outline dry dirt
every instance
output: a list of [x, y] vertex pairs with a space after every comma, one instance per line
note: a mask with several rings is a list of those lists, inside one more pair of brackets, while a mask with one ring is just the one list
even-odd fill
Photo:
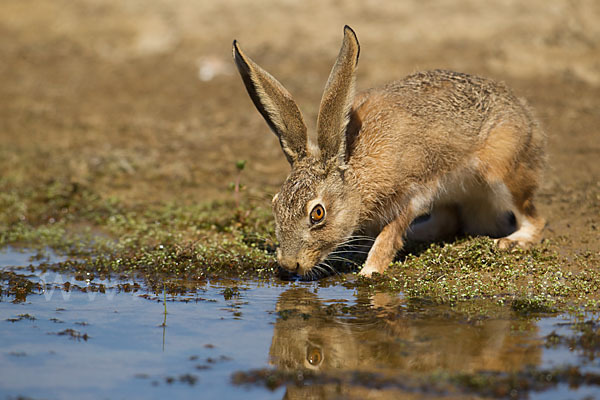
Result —
[[0, 163], [3, 177], [21, 185], [59, 179], [85, 184], [104, 196], [115, 196], [127, 202], [142, 204], [158, 201], [204, 201], [232, 196], [227, 187], [236, 174], [235, 160], [249, 160], [242, 178], [249, 195], [266, 202], [289, 171], [276, 139], [252, 105], [231, 60], [231, 42], [236, 37], [249, 55], [274, 75], [293, 93], [312, 129], [322, 89], [341, 42], [343, 24], [353, 26], [362, 45], [357, 82], [359, 90], [393, 80], [419, 69], [446, 68], [501, 79], [531, 103], [548, 133], [550, 164], [539, 198], [540, 208], [549, 221], [545, 236], [576, 252], [600, 251], [599, 229], [600, 219], [600, 1], [511, 0], [482, 2], [475, 0], [420, 1], [253, 1], [241, 0], [199, 1], [173, 0], [2, 0], [0, 7]]

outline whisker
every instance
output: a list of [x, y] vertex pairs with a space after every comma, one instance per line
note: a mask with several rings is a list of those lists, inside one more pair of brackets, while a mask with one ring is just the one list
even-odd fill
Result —
[[369, 249], [372, 245], [373, 244], [354, 243], [342, 243], [338, 245], [337, 248], [354, 248], [369, 247]]
[[327, 271], [320, 265], [322, 264], [316, 264], [311, 271], [311, 273], [315, 274], [315, 271], [319, 271], [320, 274], [327, 274]]
[[349, 260], [347, 261], [353, 260], [353, 258], [340, 255], [332, 255], [330, 254], [327, 258], [327, 260]]
[[327, 259], [333, 261], [338, 261], [346, 263], [349, 263], [355, 266], [360, 267], [358, 266], [362, 265], [352, 260], [347, 258], [337, 257], [332, 257]]
[[337, 255], [330, 255], [327, 257], [327, 261], [339, 262], [352, 264], [353, 265], [359, 267], [361, 264], [360, 260], [356, 260], [350, 257], [348, 257]]
[[349, 236], [343, 239], [346, 240], [351, 241], [362, 240], [371, 241], [376, 240], [372, 237], [366, 236], [359, 236], [355, 235], [353, 236]]
[[363, 250], [359, 248], [353, 247], [341, 247], [343, 248], [338, 248], [331, 252], [330, 255], [331, 253], [340, 254], [348, 253], [357, 254], [368, 254], [368, 250]]
[[333, 274], [338, 275], [340, 274], [339, 271], [338, 271], [329, 264], [327, 262], [323, 261], [322, 264], [323, 264], [329, 268], [332, 272]]
[[343, 241], [337, 246], [348, 246], [357, 245], [370, 246], [375, 241], [370, 241], [368, 242], [364, 240], [351, 240], [347, 241]]
[[352, 247], [339, 247], [332, 251], [333, 254], [334, 252], [337, 253], [346, 252], [355, 253], [359, 252], [367, 254], [369, 252], [365, 250], [361, 250], [360, 248]]
[[370, 236], [358, 235], [349, 236], [346, 240], [362, 240], [371, 241], [375, 241], [375, 238], [374, 238]]
[[336, 251], [328, 254], [334, 256], [338, 255], [353, 254], [357, 254], [368, 255], [368, 252], [366, 251], [357, 250], [353, 251], [351, 250], [347, 250], [349, 251]]
[[[322, 261], [319, 265], [319, 269], [324, 273], [329, 274], [329, 269], [328, 271], [329, 267], [324, 263]], [[325, 268], [326, 267], [328, 268]]]
[[331, 269], [331, 266], [326, 263], [327, 262], [322, 261], [316, 266], [324, 273], [329, 274], [329, 270]]

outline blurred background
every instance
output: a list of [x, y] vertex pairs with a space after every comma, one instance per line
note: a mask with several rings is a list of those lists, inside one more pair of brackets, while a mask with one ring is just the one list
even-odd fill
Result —
[[298, 101], [310, 129], [314, 129], [321, 92], [340, 45], [344, 23], [354, 27], [362, 47], [356, 84], [359, 90], [400, 78], [419, 69], [446, 68], [501, 79], [532, 104], [549, 135], [550, 168], [540, 197], [543, 212], [553, 215], [549, 232], [556, 234], [583, 229], [586, 236], [596, 228], [599, 197], [598, 181], [600, 166], [600, 1], [513, 0], [489, 1], [468, 0], [340, 1], [295, 0], [273, 1], [227, 0], [2, 0], [0, 7], [0, 175], [16, 186], [58, 180], [82, 185], [104, 197], [111, 196], [132, 204], [167, 201], [201, 202], [231, 197], [228, 185], [236, 177], [236, 160], [248, 159], [242, 180], [250, 197], [267, 202], [290, 170], [276, 139], [253, 106], [231, 60], [231, 41], [238, 38], [246, 53], [281, 81]]

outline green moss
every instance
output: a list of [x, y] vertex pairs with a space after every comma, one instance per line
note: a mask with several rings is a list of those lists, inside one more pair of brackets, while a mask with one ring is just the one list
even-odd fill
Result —
[[463, 239], [453, 243], [432, 245], [419, 254], [408, 254], [402, 262], [394, 263], [383, 276], [378, 276], [370, 280], [358, 280], [364, 285], [371, 285], [373, 290], [401, 291], [410, 298], [428, 299], [436, 303], [454, 303], [479, 299], [491, 300], [500, 304], [510, 304], [514, 310], [521, 312], [552, 312], [572, 306], [588, 308], [596, 307], [599, 296], [600, 275], [594, 268], [584, 268], [589, 261], [597, 263], [598, 259], [589, 254], [585, 261], [567, 265], [566, 260], [557, 254], [548, 242], [528, 251], [517, 249], [509, 252], [498, 250], [490, 239], [481, 237]]
[[[274, 247], [271, 238], [273, 229], [269, 211], [255, 205], [237, 209], [227, 202], [213, 202], [201, 204], [185, 205], [171, 203], [142, 206], [127, 206], [113, 198], [103, 199], [84, 188], [73, 189], [68, 183], [49, 182], [34, 189], [26, 188], [19, 191], [5, 181], [0, 181], [4, 188], [2, 200], [8, 211], [0, 213], [0, 246], [15, 245], [41, 249], [50, 248], [60, 253], [71, 256], [71, 260], [50, 267], [59, 270], [107, 275], [114, 274], [134, 274], [144, 279], [153, 287], [168, 277], [178, 281], [185, 279], [204, 279], [217, 276], [254, 277], [265, 277], [274, 275], [275, 265], [272, 253]], [[24, 211], [18, 215], [8, 215], [18, 210]]]
[[[0, 201], [3, 210], [0, 214], [0, 247], [10, 244], [36, 248], [43, 252], [47, 247], [69, 256], [71, 260], [50, 268], [79, 273], [134, 275], [145, 280], [150, 287], [161, 293], [165, 278], [171, 282], [167, 288], [172, 293], [185, 290], [194, 281], [224, 277], [269, 279], [276, 274], [274, 226], [268, 201], [244, 200], [238, 208], [235, 200], [194, 204], [166, 203], [129, 205], [113, 197], [103, 198], [90, 188], [68, 182], [50, 181], [33, 186], [20, 186], [5, 179], [0, 181]], [[481, 300], [500, 305], [510, 305], [513, 310], [524, 313], [549, 312], [560, 310], [597, 309], [600, 295], [599, 255], [585, 251], [569, 260], [555, 252], [559, 245], [547, 241], [531, 250], [498, 251], [488, 238], [465, 238], [452, 243], [426, 245], [409, 243], [402, 260], [393, 264], [384, 275], [368, 279], [361, 278], [344, 284], [372, 291], [401, 292], [410, 299], [455, 305]], [[18, 284], [11, 289], [16, 295]]]
[[335, 388], [348, 387], [358, 393], [361, 388], [389, 391], [390, 397], [399, 397], [403, 394], [420, 394], [426, 387], [426, 395], [437, 394], [454, 398], [481, 396], [488, 398], [517, 398], [532, 392], [541, 392], [554, 388], [560, 384], [568, 384], [573, 387], [584, 386], [596, 386], [600, 381], [600, 376], [594, 373], [580, 371], [576, 366], [542, 370], [527, 368], [518, 372], [495, 372], [451, 373], [440, 371], [418, 376], [402, 374], [387, 375], [365, 371], [357, 371], [350, 373], [342, 371], [322, 371], [317, 374], [312, 371], [303, 369], [299, 370], [261, 369], [235, 372], [232, 376], [232, 384], [242, 386], [261, 386], [274, 390], [282, 386], [314, 389], [331, 386]]

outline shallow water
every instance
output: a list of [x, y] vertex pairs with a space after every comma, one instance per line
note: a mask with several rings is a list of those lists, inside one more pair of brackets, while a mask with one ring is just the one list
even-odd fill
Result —
[[[8, 248], [0, 252], [0, 268], [12, 272], [42, 286], [24, 299], [6, 293], [8, 278], [1, 281], [0, 320], [0, 397], [13, 398], [20, 396], [49, 399], [122, 398], [277, 398], [363, 398], [370, 394], [383, 398], [454, 398], [513, 397], [555, 399], [600, 397], [598, 325], [587, 315], [589, 331], [577, 330], [566, 316], [547, 315], [523, 316], [498, 306], [491, 315], [485, 304], [461, 309], [412, 302], [383, 294], [374, 295], [348, 288], [339, 277], [310, 282], [214, 280], [179, 295], [166, 295], [166, 313], [163, 293], [149, 293], [142, 281], [88, 278], [66, 273], [47, 272], [46, 265], [60, 260], [52, 255], [40, 260], [31, 260], [33, 254]], [[541, 384], [535, 374], [540, 371], [548, 375], [547, 384]], [[489, 385], [473, 385], [473, 381], [492, 378]], [[524, 383], [515, 384], [510, 378], [519, 375]], [[566, 374], [567, 367], [577, 367], [577, 373]]]

